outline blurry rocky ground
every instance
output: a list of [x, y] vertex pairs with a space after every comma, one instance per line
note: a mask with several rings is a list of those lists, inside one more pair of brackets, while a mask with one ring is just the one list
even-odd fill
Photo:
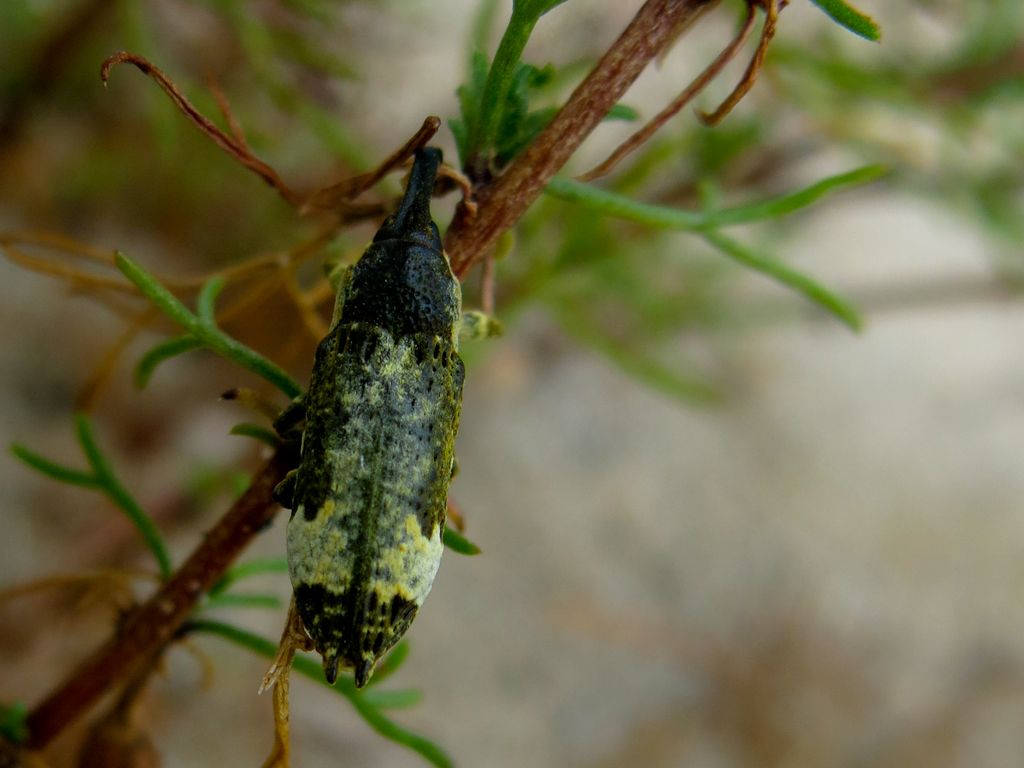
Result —
[[[503, 338], [476, 354], [468, 376], [454, 495], [483, 556], [447, 556], [430, 599], [410, 635], [413, 652], [398, 679], [425, 692], [425, 702], [395, 717], [440, 742], [465, 766], [1014, 766], [1024, 761], [1024, 360], [1024, 306], [991, 287], [994, 241], [941, 203], [883, 185], [846, 195], [801, 216], [784, 240], [786, 259], [862, 302], [868, 326], [859, 336], [809, 313], [717, 333], [711, 346], [730, 383], [722, 403], [689, 407], [650, 390], [560, 333], [545, 310], [525, 310]], [[119, 71], [105, 94], [94, 72], [104, 55], [147, 42], [90, 32], [71, 98], [65, 86], [27, 109], [22, 123], [0, 148], [0, 229], [44, 228], [126, 251], [165, 274], [191, 273], [294, 241], [285, 227], [268, 243], [262, 220], [288, 222], [284, 205], [168, 113], [163, 141], [147, 154], [129, 138], [138, 114], [123, 103], [164, 99], [135, 72]], [[133, 392], [125, 363], [100, 399], [95, 420], [121, 476], [158, 520], [180, 558], [225, 506], [259, 451], [227, 431], [245, 415], [216, 395], [239, 382], [239, 372], [200, 352], [165, 365], [145, 392]], [[0, 437], [78, 464], [70, 415], [75, 394], [122, 327], [118, 318], [56, 282], [0, 263]], [[346, 60], [359, 63], [335, 106], [378, 157], [400, 143], [428, 113], [454, 114], [472, 3], [345, 4]], [[198, 639], [197, 657], [176, 649], [151, 687], [140, 716], [168, 765], [256, 765], [271, 745], [270, 701], [254, 694], [267, 663], [217, 639]], [[59, 573], [146, 563], [134, 532], [100, 498], [45, 481], [4, 459], [0, 581], [10, 584]], [[107, 635], [117, 597], [60, 590], [0, 606], [0, 699], [32, 702]], [[420, 760], [373, 734], [340, 698], [303, 680], [292, 686], [297, 765], [412, 766]], [[135, 13], [159, 17], [133, 29], [165, 34], [166, 69], [233, 71], [227, 92], [253, 87], [230, 65], [232, 47], [214, 48], [203, 4], [142, 4]], [[541, 25], [527, 57], [568, 61], [615, 37], [636, 3], [588, 9], [570, 25], [571, 1]], [[627, 100], [650, 114], [681, 86], [672, 68], [691, 71], [730, 28], [712, 21], [641, 82]], [[243, 121], [283, 172], [330, 178], [331, 169], [269, 109], [265, 122], [250, 104]], [[938, 44], [956, 34], [939, 23], [954, 4], [922, 4], [900, 21], [888, 18], [886, 4], [862, 2], [887, 28], [886, 47]], [[195, 207], [203, 196], [174, 188], [176, 172], [193, 162], [222, 169], [205, 181], [227, 187], [217, 211]], [[75, 159], [105, 140], [125, 142], [123, 163], [92, 179], [74, 175]], [[734, 300], [797, 302], [755, 276], [740, 276]], [[284, 614], [247, 611], [232, 618], [270, 637], [277, 636]], [[798, 1], [783, 15], [794, 38], [823, 21]], [[282, 518], [247, 556], [283, 553]], [[48, 27], [68, 14], [73, 4], [53, 2], [33, 11]], [[597, 135], [586, 156], [597, 160], [621, 137]], [[77, 732], [55, 745], [57, 765], [75, 750]], [[259, 585], [286, 596], [285, 578], [267, 578]], [[768, 83], [742, 109], [749, 113], [772, 92]], [[269, 313], [256, 337], [288, 322]], [[218, 240], [219, 224], [241, 233], [237, 242]], [[301, 372], [307, 343], [288, 362]]]

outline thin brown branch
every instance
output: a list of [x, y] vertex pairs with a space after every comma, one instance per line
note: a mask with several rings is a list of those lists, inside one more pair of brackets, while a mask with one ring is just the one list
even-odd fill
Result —
[[755, 4], [764, 6], [765, 20], [757, 48], [742, 78], [735, 88], [717, 109], [710, 113], [699, 111], [698, 116], [705, 125], [714, 126], [724, 119], [751, 89], [755, 83], [762, 68], [768, 48], [775, 34], [779, 10], [786, 4], [785, 0], [748, 0], [748, 5], [752, 8]]
[[294, 206], [300, 206], [301, 196], [288, 187], [273, 168], [253, 155], [245, 144], [226, 134], [193, 106], [174, 83], [158, 68], [143, 57], [127, 52], [121, 52], [108, 58], [102, 63], [100, 73], [104, 84], [108, 83], [110, 71], [116, 64], [129, 63], [154, 80], [161, 87], [182, 113], [186, 115], [197, 127], [225, 151], [279, 192], [286, 201]]
[[716, 0], [647, 0], [621, 35], [572, 94], [568, 101], [530, 147], [514, 159], [508, 169], [490, 185], [481, 189], [476, 199], [478, 209], [473, 217], [463, 203], [459, 205], [445, 241], [455, 274], [461, 276], [494, 245], [498, 237], [521, 217], [541, 192], [548, 181], [565, 163], [654, 58], [674, 40], [681, 25], [691, 23], [704, 11], [715, 4]]
[[246, 151], [250, 150], [241, 125], [235, 116], [226, 95], [215, 77], [211, 74], [206, 77], [207, 88], [211, 92], [224, 119], [227, 124], [236, 143]]
[[0, 246], [10, 261], [30, 271], [60, 278], [76, 288], [100, 288], [128, 294], [137, 294], [137, 290], [123, 278], [95, 274], [42, 257], [30, 254], [9, 242], [0, 242]]
[[393, 170], [403, 164], [419, 149], [425, 146], [440, 128], [441, 122], [440, 117], [428, 116], [420, 128], [398, 149], [389, 156], [372, 171], [354, 176], [311, 194], [302, 207], [303, 212], [311, 210], [333, 210], [342, 206], [345, 201], [354, 199], [377, 183]]
[[465, 525], [465, 518], [456, 502], [449, 496], [447, 503], [447, 518], [449, 523], [460, 533], [464, 531]]
[[110, 585], [111, 590], [118, 588], [126, 588], [136, 580], [159, 581], [158, 573], [148, 571], [121, 569], [101, 569], [80, 573], [56, 574], [0, 589], [0, 604], [4, 604], [12, 600], [60, 588], [87, 586], [85, 587], [98, 588], [104, 584]]
[[27, 719], [29, 748], [41, 749], [88, 709], [107, 691], [132, 679], [174, 638], [178, 629], [190, 615], [200, 596], [216, 582], [235, 558], [273, 518], [278, 508], [271, 497], [273, 489], [295, 462], [294, 448], [287, 447], [278, 450], [256, 475], [245, 493], [204, 537], [192, 554], [157, 592], [128, 616], [112, 638], [90, 656], [32, 710]]
[[746, 18], [740, 29], [733, 39], [722, 51], [686, 88], [679, 96], [641, 129], [633, 134], [624, 142], [604, 161], [590, 171], [577, 178], [581, 181], [591, 181], [607, 174], [626, 156], [643, 144], [658, 130], [703, 90], [722, 70], [734, 57], [747, 38], [754, 25], [755, 14], [753, 5], [748, 5]]

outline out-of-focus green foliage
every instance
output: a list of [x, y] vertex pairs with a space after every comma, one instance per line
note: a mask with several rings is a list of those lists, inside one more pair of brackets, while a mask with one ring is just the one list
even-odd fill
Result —
[[0, 704], [0, 736], [15, 744], [21, 744], [27, 737], [28, 733], [25, 721], [28, 710], [26, 705], [20, 702], [9, 706]]

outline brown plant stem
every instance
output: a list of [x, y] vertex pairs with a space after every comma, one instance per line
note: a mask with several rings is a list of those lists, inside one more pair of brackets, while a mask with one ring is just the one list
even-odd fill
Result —
[[753, 87], [763, 67], [765, 56], [776, 31], [778, 14], [783, 7], [787, 4], [789, 0], [747, 0], [751, 9], [755, 4], [764, 8], [765, 20], [757, 48], [741, 80], [719, 107], [710, 113], [698, 111], [698, 117], [705, 125], [714, 126], [721, 122]]
[[704, 89], [725, 67], [733, 58], [748, 36], [754, 24], [754, 5], [748, 5], [746, 19], [733, 39], [711, 63], [686, 87], [682, 93], [641, 129], [633, 134], [624, 142], [605, 160], [593, 169], [578, 177], [579, 181], [587, 182], [608, 174], [627, 155], [648, 141], [652, 135], [656, 132]]
[[548, 181], [565, 163], [638, 77], [650, 61], [675, 40], [680, 28], [693, 22], [701, 12], [715, 4], [718, 0], [647, 0], [620, 36], [599, 61], [532, 145], [514, 159], [506, 171], [490, 185], [482, 188], [476, 196], [477, 210], [473, 216], [463, 203], [459, 205], [444, 243], [456, 276], [463, 277], [471, 266], [493, 247], [498, 237], [516, 222], [539, 195]]
[[33, 708], [27, 719], [29, 734], [27, 745], [34, 750], [43, 748], [66, 727], [79, 717], [110, 688], [134, 679], [175, 636], [178, 629], [190, 615], [200, 596], [216, 582], [234, 559], [273, 518], [278, 508], [272, 498], [272, 490], [297, 460], [293, 448], [281, 448], [257, 473], [248, 489], [206, 535], [190, 556], [154, 595], [128, 615], [114, 635]]
[[302, 203], [302, 197], [288, 186], [272, 167], [252, 154], [241, 135], [241, 129], [229, 120], [234, 135], [229, 136], [201, 113], [184, 95], [175, 83], [161, 70], [143, 57], [126, 51], [122, 51], [107, 58], [101, 65], [100, 76], [104, 85], [108, 84], [111, 68], [121, 64], [130, 64], [152, 79], [162, 88], [178, 109], [219, 147], [274, 188], [290, 204], [297, 207]]

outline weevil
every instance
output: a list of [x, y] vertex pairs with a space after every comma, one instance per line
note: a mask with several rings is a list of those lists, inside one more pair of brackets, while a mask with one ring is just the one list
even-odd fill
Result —
[[460, 285], [452, 272], [430, 212], [430, 202], [441, 157], [440, 150], [429, 148], [417, 151], [405, 194], [397, 210], [384, 221], [370, 246], [341, 280], [330, 330], [318, 346], [308, 391], [275, 424], [282, 434], [304, 418], [299, 465], [275, 491], [278, 500], [293, 512], [287, 526], [287, 556], [296, 612], [315, 649], [321, 654], [326, 680], [333, 685], [340, 668], [352, 668], [356, 687], [365, 686], [380, 658], [404, 635], [429, 592], [440, 563], [449, 484], [454, 470], [454, 447], [460, 416], [464, 370], [458, 347], [462, 310]]

